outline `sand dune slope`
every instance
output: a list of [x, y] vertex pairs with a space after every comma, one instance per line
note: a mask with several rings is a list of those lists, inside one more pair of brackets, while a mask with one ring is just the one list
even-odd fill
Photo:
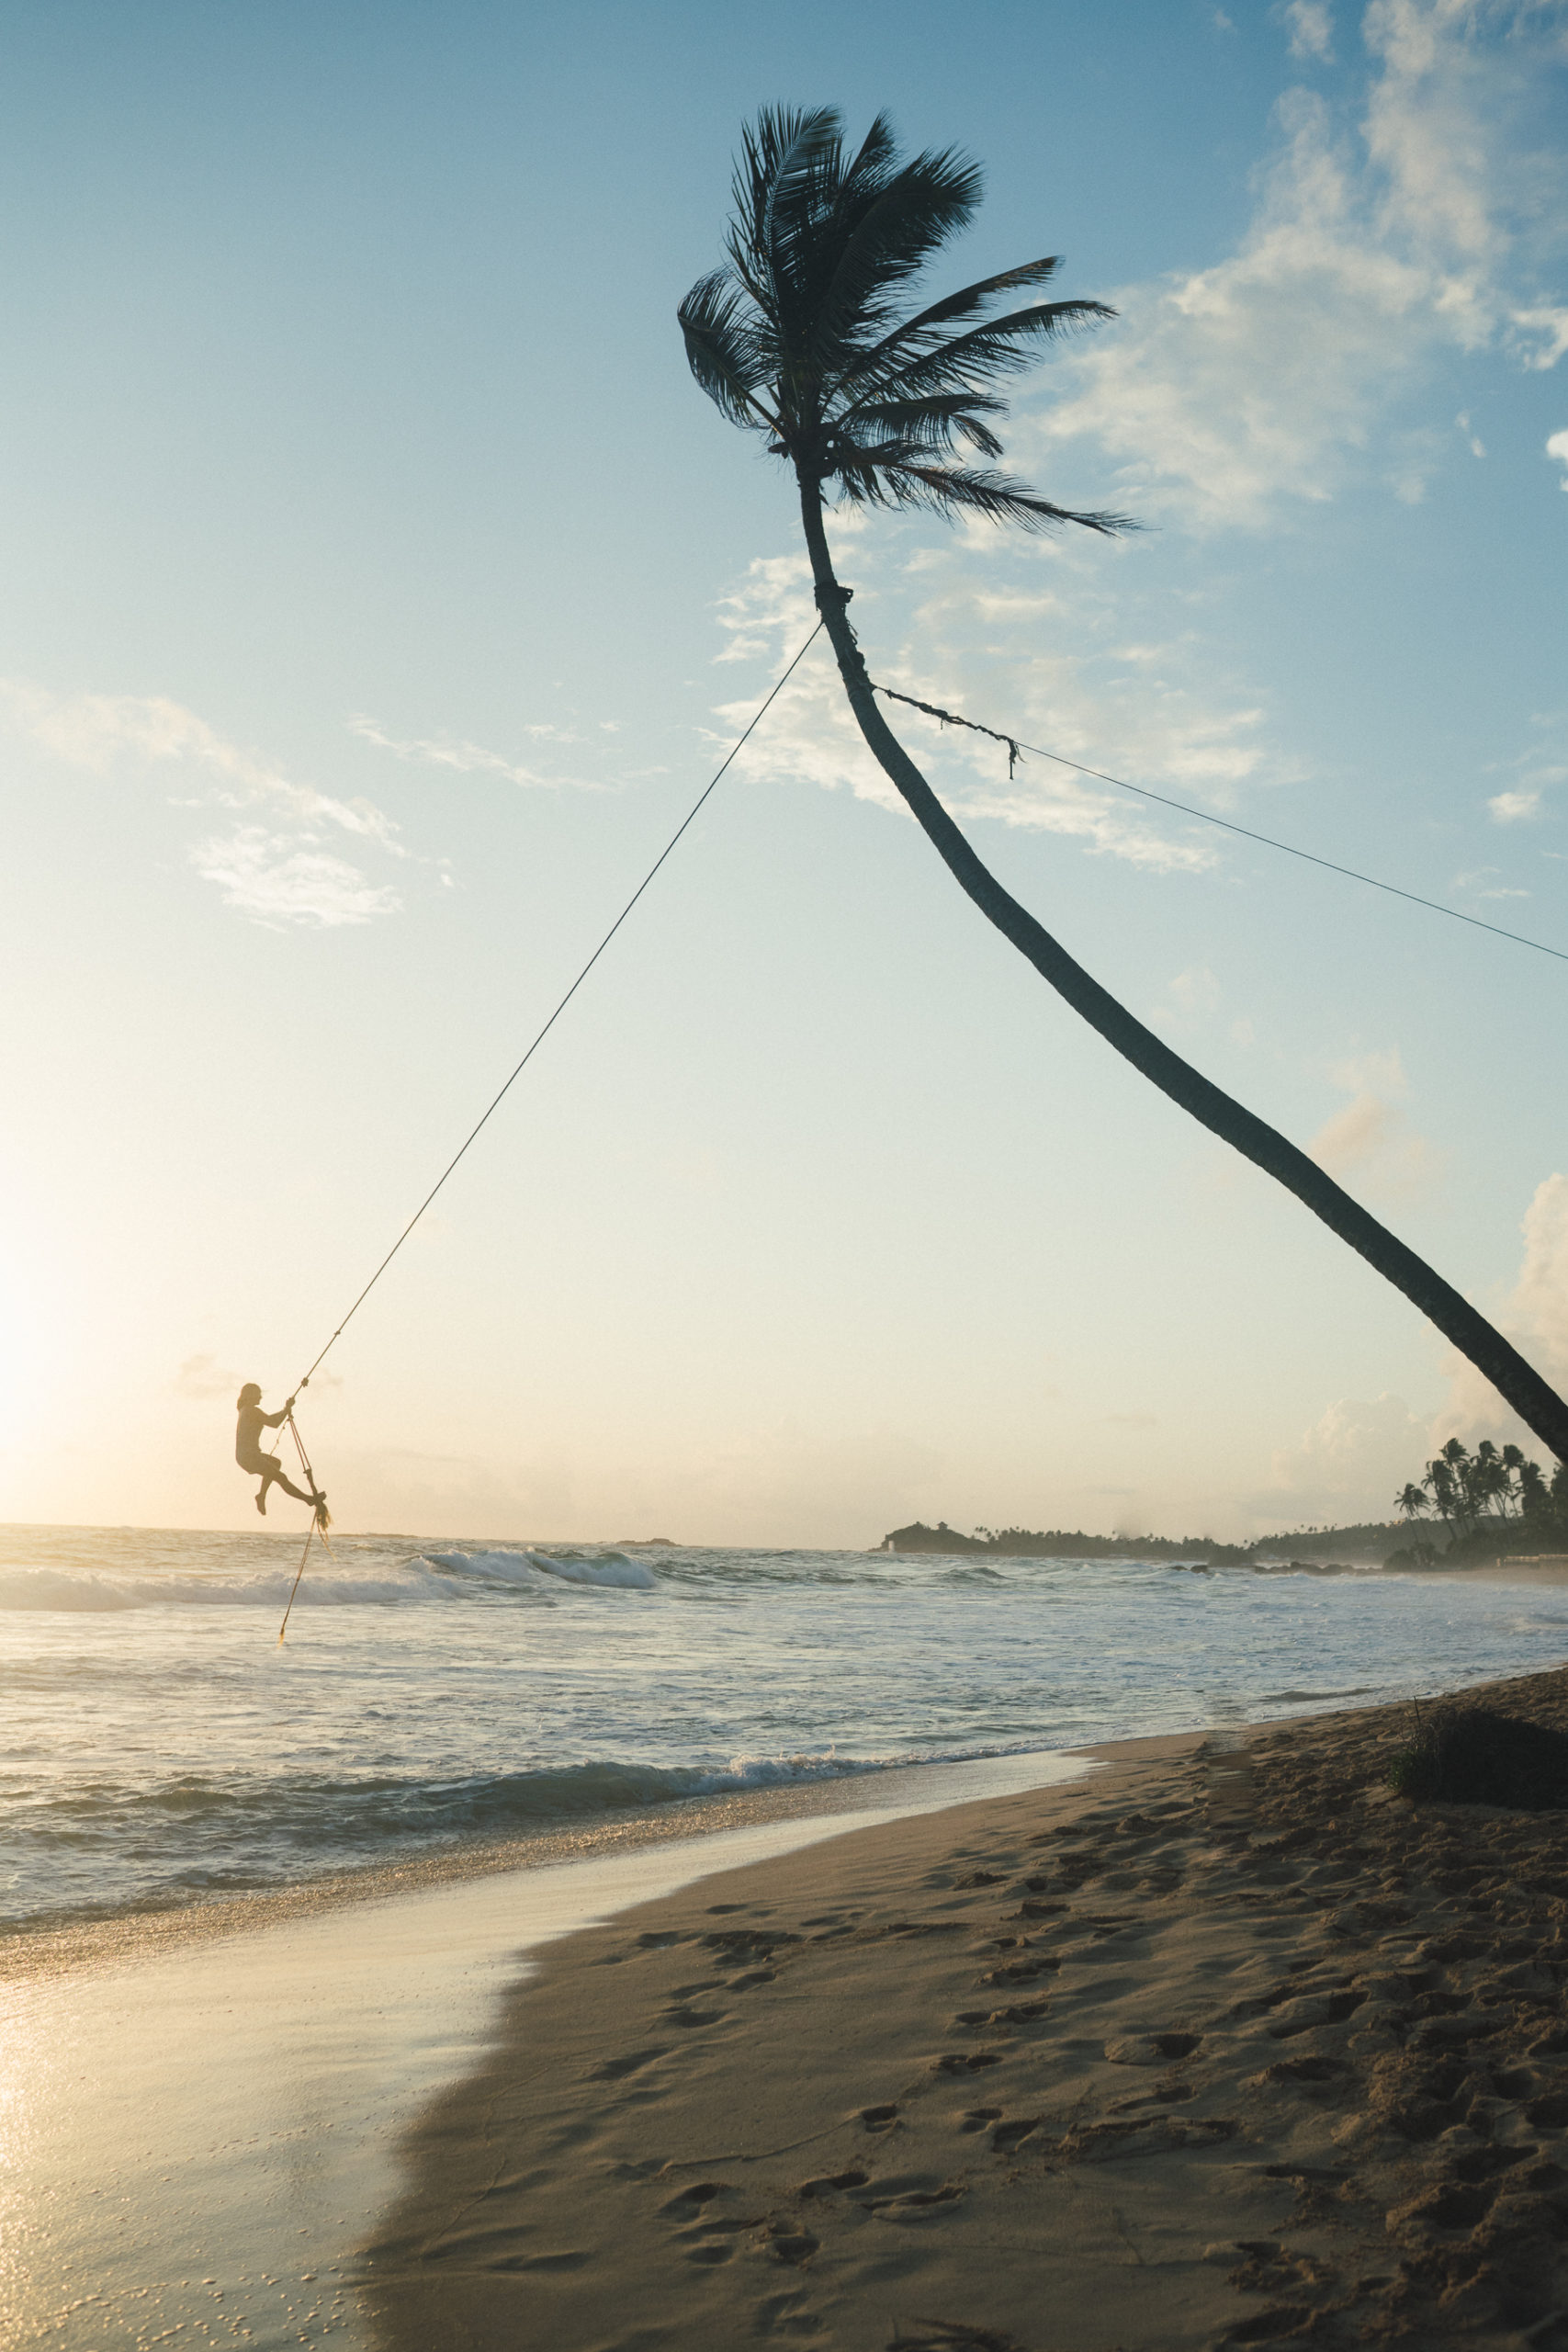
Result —
[[[561, 1945], [514, 1998], [493, 2061], [438, 2103], [414, 2141], [411, 2191], [367, 2256], [370, 2302], [387, 2351], [706, 2352], [766, 2342], [853, 2352], [924, 2345], [949, 2352], [1147, 2352], [1260, 2343], [1568, 2346], [1568, 2036], [1559, 1990], [1568, 1965], [1566, 1816], [1408, 1806], [1381, 1784], [1403, 1717], [1384, 1709], [1227, 1743], [1151, 1742], [1089, 1782], [874, 1828], [700, 1885]], [[1493, 1698], [1551, 1721], [1568, 1720], [1568, 1675], [1502, 1685]]]

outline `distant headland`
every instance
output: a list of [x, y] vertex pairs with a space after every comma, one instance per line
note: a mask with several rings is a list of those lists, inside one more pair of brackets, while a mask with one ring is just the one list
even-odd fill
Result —
[[1179, 1538], [1142, 1534], [1093, 1535], [1078, 1531], [976, 1528], [972, 1535], [962, 1534], [942, 1520], [934, 1528], [919, 1521], [888, 1532], [875, 1548], [887, 1552], [1089, 1560], [1106, 1558], [1158, 1562], [1181, 1561], [1212, 1566], [1250, 1566], [1291, 1562], [1314, 1565], [1381, 1563], [1406, 1532], [1400, 1522], [1370, 1522], [1348, 1526], [1303, 1529], [1265, 1536], [1243, 1546], [1225, 1544], [1207, 1536]]

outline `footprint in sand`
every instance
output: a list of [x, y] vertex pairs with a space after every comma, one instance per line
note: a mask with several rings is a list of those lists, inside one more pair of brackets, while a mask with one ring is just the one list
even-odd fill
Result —
[[[1024, 2348], [1013, 2336], [990, 2329], [960, 2322], [919, 2321], [897, 2324], [895, 2335], [888, 2341], [887, 2352], [1024, 2352]], [[921, 2331], [918, 2334], [906, 2334], [904, 2325], [910, 2324]]]
[[901, 2221], [923, 2219], [960, 2201], [966, 2194], [966, 2185], [951, 2181], [931, 2188], [920, 2177], [906, 2177], [905, 2180], [890, 2180], [871, 2185], [884, 2193], [855, 2199], [864, 2211], [884, 2221]]
[[1168, 2031], [1119, 2038], [1104, 2043], [1104, 2055], [1111, 2063], [1126, 2065], [1149, 2066], [1189, 2057], [1199, 2046], [1201, 2037], [1194, 2032]]
[[954, 2028], [976, 2029], [1035, 2022], [1049, 2015], [1050, 2004], [1047, 1999], [1041, 1998], [998, 2008], [969, 2010], [956, 2014], [951, 2021]]
[[1002, 2063], [1002, 2053], [986, 2050], [981, 2050], [971, 2052], [959, 2052], [945, 2053], [935, 2061], [935, 2071], [948, 2075], [958, 2075], [976, 2072]]
[[623, 2079], [667, 2054], [663, 2046], [636, 2052], [605, 2062], [590, 2075], [590, 2080], [613, 2081]]
[[793, 2267], [802, 2267], [818, 2250], [819, 2241], [808, 2233], [792, 2229], [781, 2224], [775, 2224], [770, 2233], [769, 2250], [775, 2258]]
[[1039, 2129], [1040, 2118], [1016, 2119], [998, 2123], [991, 2134], [991, 2145], [998, 2154], [1010, 2154]]
[[728, 2193], [728, 2184], [702, 2182], [686, 2186], [660, 2211], [666, 2215], [679, 2217], [689, 2213], [689, 2210], [705, 2205], [722, 2194]]
[[893, 2129], [898, 2117], [898, 2109], [896, 2103], [869, 2107], [859, 2111], [857, 2119], [868, 2132], [885, 2132]]

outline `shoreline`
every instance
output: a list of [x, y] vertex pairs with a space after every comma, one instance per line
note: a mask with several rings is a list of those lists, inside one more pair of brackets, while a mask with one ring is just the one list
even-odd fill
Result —
[[[78, 1968], [104, 1966], [300, 1921], [330, 1912], [512, 1872], [581, 1861], [637, 1847], [719, 1834], [730, 1828], [833, 1813], [905, 1810], [906, 1790], [930, 1776], [1030, 1767], [1032, 1760], [1100, 1754], [1103, 1745], [1077, 1738], [1071, 1746], [1019, 1748], [998, 1755], [908, 1762], [682, 1797], [654, 1804], [542, 1820], [536, 1828], [413, 1847], [380, 1860], [321, 1871], [257, 1888], [153, 1903], [92, 1918], [73, 1916], [0, 1926], [0, 1986]], [[1297, 1565], [1294, 1569], [1186, 1568], [1181, 1573], [1273, 1577], [1289, 1572], [1379, 1581], [1554, 1587], [1568, 1584], [1568, 1568], [1491, 1566], [1441, 1572]], [[1298, 1718], [1307, 1722], [1345, 1710], [1345, 1694], [1329, 1692]], [[1262, 1725], [1298, 1720], [1293, 1703], [1292, 1713], [1255, 1718]], [[1173, 1732], [1201, 1728], [1190, 1721], [1166, 1727]]]
[[[0, 2267], [0, 2342], [56, 2344], [64, 2352], [144, 2352], [149, 2341], [243, 2338], [254, 2352], [282, 2352], [301, 2343], [367, 2347], [355, 2286], [357, 2250], [398, 2190], [400, 2139], [434, 2096], [471, 2073], [492, 2045], [501, 2002], [549, 1941], [726, 1867], [886, 1820], [898, 1793], [888, 1772], [880, 1810], [820, 1809], [663, 1834], [580, 1855], [414, 1886], [396, 1883], [373, 1902], [359, 1883], [345, 1901], [258, 1919], [254, 1905], [209, 1906], [194, 1937], [182, 1915], [114, 1923], [112, 1939], [0, 1986], [0, 2029], [8, 2054], [0, 2182], [8, 2257]], [[905, 1804], [936, 1807], [953, 1801], [953, 1780], [971, 1766], [903, 1774]], [[1036, 1755], [992, 1761], [1045, 1781], [1077, 1778], [1084, 1759]]]
[[[645, 1848], [694, 1843], [724, 1833], [834, 1815], [924, 1811], [966, 1801], [961, 1785], [967, 1778], [1015, 1781], [1020, 1787], [1047, 1784], [1078, 1758], [1099, 1756], [1099, 1747], [1021, 1749], [1003, 1755], [896, 1765], [698, 1796], [565, 1820], [513, 1837], [461, 1839], [402, 1856], [231, 1895], [217, 1895], [88, 1918], [18, 1927], [0, 1932], [0, 1985], [57, 1976], [70, 1969], [112, 1967], [312, 1920], [326, 1915], [517, 1873], [595, 1862]], [[941, 1793], [949, 1784], [961, 1787], [954, 1796]]]
[[[783, 1898], [818, 1912], [833, 1887], [882, 1869], [881, 1898], [891, 1900], [897, 1915], [883, 1933], [827, 1938], [827, 1951], [874, 1962], [870, 2031], [883, 2036], [913, 2087], [911, 2114], [929, 2090], [931, 2069], [945, 2094], [950, 2077], [968, 2091], [959, 2153], [994, 2172], [1006, 2154], [1006, 2178], [1022, 2203], [1032, 2167], [1074, 2181], [1077, 2155], [1061, 2156], [1079, 2123], [1099, 2154], [1084, 2160], [1111, 2163], [1089, 2109], [1063, 2128], [1043, 2098], [987, 2115], [972, 2103], [993, 2087], [1013, 2088], [1007, 2070], [1047, 2042], [1061, 2016], [1064, 1973], [1100, 1952], [1122, 1962], [1126, 1980], [1116, 1998], [1132, 2000], [1141, 1955], [1117, 1939], [1142, 1925], [1166, 1940], [1167, 1954], [1184, 1942], [1174, 1928], [1213, 1907], [1226, 1870], [1244, 1937], [1274, 1966], [1293, 1961], [1290, 1941], [1326, 1899], [1283, 1884], [1296, 1866], [1281, 1857], [1301, 1847], [1302, 1820], [1332, 1850], [1308, 1874], [1351, 1882], [1348, 1899], [1334, 1899], [1352, 1943], [1359, 1930], [1356, 1881], [1367, 1874], [1335, 1808], [1344, 1792], [1307, 1786], [1299, 1774], [1292, 1821], [1277, 1836], [1266, 1791], [1261, 1798], [1257, 1764], [1275, 1748], [1337, 1753], [1408, 1722], [1407, 1703], [1311, 1713], [989, 1759], [982, 1766], [920, 1766], [750, 1792], [739, 1802], [777, 1805], [773, 1819], [734, 1819], [737, 1801], [722, 1800], [729, 1820], [715, 1823], [706, 1799], [678, 1819], [646, 1817], [613, 1826], [619, 1841], [614, 1851], [598, 1840], [601, 1823], [518, 1869], [511, 1844], [488, 1853], [483, 1875], [474, 1875], [470, 1852], [434, 1858], [451, 1866], [411, 1886], [408, 1872], [396, 1865], [367, 1901], [367, 1873], [319, 1900], [321, 1886], [286, 1893], [282, 1909], [252, 1900], [104, 1923], [95, 1949], [61, 1950], [50, 1973], [33, 1971], [4, 1986], [17, 2068], [13, 2111], [23, 2127], [0, 2149], [0, 2200], [6, 2202], [24, 2260], [0, 2283], [0, 2330], [17, 2341], [47, 2335], [70, 2352], [144, 2346], [153, 2318], [180, 2327], [243, 2319], [255, 2352], [281, 2352], [285, 2344], [331, 2342], [360, 2352], [435, 2352], [518, 2340], [509, 2317], [500, 2334], [480, 2312], [463, 2334], [444, 2333], [447, 2300], [551, 2290], [542, 2321], [564, 2352], [619, 2344], [621, 2333], [573, 2335], [595, 2257], [575, 2241], [552, 2250], [509, 2240], [507, 2217], [491, 2204], [488, 2249], [477, 2259], [468, 2243], [432, 2253], [432, 2189], [443, 2197], [475, 2154], [495, 2157], [484, 2132], [518, 2093], [517, 2070], [531, 2044], [566, 2052], [629, 2032], [651, 2064], [609, 2078], [616, 2113], [655, 2120], [672, 2112], [659, 2079], [671, 2047], [670, 2000], [660, 1998], [649, 2030], [639, 2030], [627, 1966], [669, 1952], [669, 1966], [688, 1977], [713, 1965], [701, 1938], [714, 1932], [719, 1874], [730, 1874], [749, 1907], [774, 1911]], [[914, 1930], [944, 1881], [951, 1908], [953, 1841], [966, 1838], [972, 1854], [1020, 1837], [1035, 1841], [1034, 1855], [1011, 1855], [1032, 1877], [1055, 1869], [1055, 1838], [1129, 1840], [1133, 1891], [1074, 1870], [1061, 1888], [1025, 1894], [1005, 1939], [1020, 1950], [992, 1955], [1003, 1973], [1020, 1972], [1008, 1998], [992, 1992], [931, 2018], [931, 2041], [908, 2064], [931, 1973], [926, 1963], [957, 1949], [953, 1919], [931, 1925], [929, 1936]], [[832, 2259], [811, 2251], [793, 2267], [773, 2222], [802, 2217], [795, 2195], [806, 2184], [793, 2176], [783, 2183], [777, 2211], [751, 2214], [718, 2202], [662, 2236], [680, 2240], [678, 2287], [689, 2291], [692, 2276], [739, 2278], [761, 2266], [783, 2333], [792, 2297], [828, 2278]], [[1266, 2075], [1289, 2115], [1285, 2166], [1264, 2195], [1278, 2203], [1291, 2163], [1314, 2167], [1304, 2149], [1317, 2108], [1340, 2096], [1341, 2059], [1314, 2038], [1290, 2041], [1282, 2062], [1271, 2039], [1260, 2045], [1266, 2064], [1244, 2094], [1251, 2098]], [[914, 2166], [920, 2177], [871, 2216], [903, 2249], [886, 2276], [903, 2294], [901, 2263], [929, 2224], [938, 2239], [959, 2245], [970, 2213], [982, 2211], [985, 2186], [939, 2165]], [[675, 2041], [684, 2052], [718, 2064], [747, 2112], [762, 2111], [773, 2097], [780, 2065], [760, 2072], [723, 2017], [709, 2018], [703, 1983], [656, 1987], [686, 2011]], [[843, 2072], [868, 2015], [829, 1985], [789, 2016], [784, 2075]], [[1111, 2075], [1119, 2113], [1100, 2120], [1123, 2130], [1122, 2111], [1165, 2103], [1156, 2115], [1164, 2138], [1142, 2150], [1157, 2159], [1149, 2179], [1184, 2162], [1185, 2123], [1204, 2120], [1178, 2064], [1139, 2076]], [[1219, 2299], [1233, 2321], [1236, 2315], [1235, 2272], [1261, 2278], [1260, 2257], [1237, 2251], [1241, 2220], [1211, 2234], [1208, 2257], [1191, 2254], [1191, 2211], [1165, 2231], [1176, 2252], [1139, 2265], [1166, 2274], [1172, 2260], [1189, 2290], [1198, 2258], [1202, 2293], [1230, 2282]], [[789, 1948], [761, 1955], [771, 1965], [741, 1968], [738, 2015], [788, 1997], [791, 1977], [799, 1983], [816, 1951], [795, 1949], [794, 1938], [812, 1947], [820, 1939], [805, 1923], [788, 1928]], [[1168, 2339], [1157, 2335], [1096, 2335], [1091, 2310], [1078, 2335], [1019, 2327], [992, 2334], [1010, 2352], [1146, 2352]], [[715, 2328], [700, 2311], [681, 2310], [670, 2351], [718, 2352], [754, 2334], [754, 2313], [727, 2310], [711, 2293], [708, 2315], [722, 2313]], [[590, 2139], [615, 2120], [593, 2066], [585, 2064], [569, 2086], [568, 2108], [552, 2126], [557, 2139]], [[601, 2233], [614, 2222], [615, 2182], [602, 2172], [569, 2180], [565, 2211]], [[954, 1776], [1046, 1763], [1085, 1776], [1062, 1783], [964, 1792]], [[1135, 2016], [1125, 2040], [1194, 2030], [1179, 1965], [1157, 1970], [1162, 2009], [1184, 2008], [1174, 2023]], [[634, 2278], [626, 2272], [619, 2227], [612, 2227], [612, 2268], [621, 2263], [614, 2297], [641, 2310], [669, 2243]], [[1524, 2048], [1514, 2070], [1525, 2109], [1556, 2095], [1552, 2071]], [[1463, 1692], [1499, 1691], [1506, 1698], [1545, 1687], [1558, 1699], [1568, 1727], [1568, 1667]], [[420, 2332], [399, 2336], [381, 2302], [389, 2282], [407, 2318], [436, 2278], [438, 2308], [424, 2308]], [[654, 1940], [620, 1953], [603, 1972], [583, 1955], [629, 1932], [628, 1912], [641, 1908], [637, 1928]], [[679, 2152], [665, 2147], [650, 2171], [647, 2154], [616, 2158], [624, 2177], [648, 2184]], [[862, 2352], [852, 2324], [840, 2318], [806, 2341]], [[1483, 1827], [1529, 1836], [1554, 1816], [1484, 1815]], [[1004, 1901], [1003, 1872], [997, 1867], [959, 1907]], [[678, 1933], [687, 1952], [642, 1923], [661, 1911], [686, 1919]], [[1517, 2343], [1517, 2335], [1425, 2334], [1422, 2344]], [[734, 2260], [715, 2259], [720, 2220], [757, 2223], [730, 2240]], [[1336, 2146], [1319, 2149], [1316, 2169], [1343, 2188], [1348, 2174]], [[460, 2120], [457, 2144], [441, 2144], [438, 2179], [432, 2183], [430, 2161], [444, 2118]], [[491, 2184], [524, 2170], [548, 2180], [549, 2163], [491, 2163]], [[1105, 2059], [1103, 2020], [1089, 2059], [1100, 2073], [1140, 2062]], [[805, 2199], [807, 2227], [782, 2235], [824, 2240], [813, 2199]], [[1170, 2335], [1170, 2344], [1272, 2341], [1263, 2336]], [[1435, 1996], [1447, 2008], [1423, 2013], [1422, 2026], [1454, 2012], [1459, 1996], [1443, 1991], [1440, 1971]], [[721, 2132], [706, 2141], [706, 2152], [750, 2162]], [[919, 1804], [896, 1811], [897, 1782], [919, 1782]], [[807, 2140], [829, 2139], [844, 2126], [843, 2103]], [[830, 2063], [818, 2068], [809, 2057], [813, 2035], [830, 2039]], [[1100, 2258], [1112, 2265], [1130, 2259], [1122, 2240], [1100, 2243]], [[1235, 1953], [1227, 1958], [1210, 1932], [1209, 1963], [1236, 1973]], [[1283, 2245], [1279, 2211], [1270, 2235], [1259, 2221], [1255, 2243]], [[859, 2103], [849, 2119], [884, 2154], [881, 2132], [869, 2133]], [[1538, 2352], [1568, 2352], [1549, 2332], [1533, 2338]], [[733, 1967], [710, 1997], [725, 2001], [735, 1989]], [[1046, 2242], [1031, 2224], [1030, 2255], [1038, 2274], [1040, 2248]], [[1200, 2030], [1204, 2063], [1224, 2036]], [[864, 2335], [865, 2352], [883, 2352], [886, 2332]], [[1159, 1850], [1165, 1844], [1194, 1850], [1186, 1863]], [[1386, 1889], [1371, 1891], [1367, 1914], [1390, 1901]], [[1187, 1827], [1160, 1829], [1174, 1806]], [[52, 2109], [73, 2108], [59, 2128], [47, 2121]], [[1568, 1982], [1568, 1944], [1557, 1961], [1558, 1977]], [[1564, 2232], [1568, 2232], [1568, 2170], [1562, 2172]], [[1115, 2180], [1122, 2166], [1096, 2171], [1100, 2184]], [[524, 2119], [523, 2151], [540, 2118]], [[1376, 2240], [1377, 2257], [1387, 2270], [1387, 2238]], [[1080, 1897], [1116, 1908], [1086, 1913]], [[1401, 2252], [1390, 2276], [1403, 2278], [1407, 2266]], [[477, 2086], [485, 2086], [483, 2114], [473, 2107]], [[649, 2252], [634, 2229], [625, 2245]], [[780, 2285], [776, 2267], [801, 2271]], [[1083, 1934], [1081, 1951], [1071, 1947], [1067, 1930]], [[1146, 1802], [1130, 1793], [1141, 1775]], [[605, 1987], [615, 1994], [606, 2027]], [[707, 1816], [694, 1836], [692, 1810]], [[869, 1795], [883, 1801], [874, 1809], [855, 1801]], [[812, 2174], [821, 2195], [829, 2173]], [[656, 2334], [638, 2339], [649, 2346], [666, 2341]]]
[[[408, 2137], [406, 2190], [365, 2251], [366, 2303], [378, 2352], [490, 2352], [522, 2341], [708, 2352], [775, 2338], [847, 2352], [923, 2346], [1004, 2352], [1179, 2352], [1311, 2337], [1321, 2345], [1568, 2346], [1568, 1871], [1558, 1851], [1562, 1816], [1402, 1803], [1382, 1777], [1410, 1719], [1400, 1704], [1135, 1743], [1090, 1781], [856, 1829], [806, 1851], [717, 1875], [558, 1943], [504, 1999], [501, 2033], [473, 2075], [441, 2093]], [[1464, 1691], [1568, 1733], [1568, 1668]]]

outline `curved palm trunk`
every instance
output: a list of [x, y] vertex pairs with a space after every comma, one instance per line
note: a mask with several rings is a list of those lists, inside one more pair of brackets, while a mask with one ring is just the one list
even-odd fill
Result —
[[1498, 1331], [1430, 1267], [1350, 1197], [1304, 1153], [1193, 1069], [1100, 987], [991, 876], [888, 726], [877, 703], [846, 610], [849, 595], [833, 575], [819, 488], [805, 479], [800, 483], [803, 521], [813, 569], [817, 605], [832, 642], [852, 709], [873, 753], [964, 890], [1035, 968], [1100, 1035], [1167, 1095], [1214, 1134], [1280, 1182], [1412, 1302], [1468, 1358], [1559, 1460], [1568, 1463], [1568, 1406]]

